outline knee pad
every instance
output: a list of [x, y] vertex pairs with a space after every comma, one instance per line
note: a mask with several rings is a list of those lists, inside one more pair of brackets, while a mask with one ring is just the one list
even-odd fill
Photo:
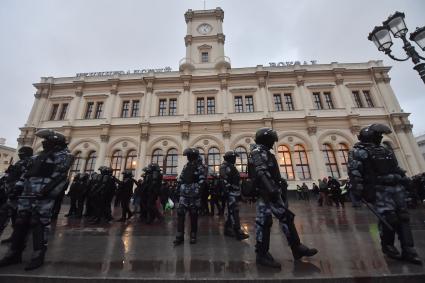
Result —
[[384, 213], [384, 217], [387, 222], [392, 225], [397, 225], [399, 222], [399, 218], [397, 214], [393, 211], [389, 211], [391, 212], [386, 212]]
[[410, 221], [410, 217], [408, 211], [401, 211], [398, 216], [399, 216], [400, 222], [405, 223], [409, 223]]

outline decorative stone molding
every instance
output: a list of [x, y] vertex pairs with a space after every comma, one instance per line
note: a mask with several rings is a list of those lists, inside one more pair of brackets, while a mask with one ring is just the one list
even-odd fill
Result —
[[310, 126], [312, 127], [307, 127], [307, 131], [309, 135], [313, 135], [316, 134], [317, 130], [317, 127], [315, 126]]
[[335, 86], [335, 84], [332, 84], [324, 83], [322, 84], [311, 84], [306, 87], [309, 89], [319, 90], [325, 89], [325, 90], [334, 88]]
[[304, 86], [305, 81], [304, 76], [306, 72], [306, 70], [305, 69], [302, 69], [298, 70], [294, 70], [294, 72], [296, 76], [296, 82], [297, 86]]
[[143, 122], [139, 124], [140, 130], [140, 138], [143, 140], [147, 141], [149, 137], [149, 130], [150, 124], [147, 122]]
[[404, 131], [408, 133], [412, 131], [413, 127], [413, 125], [409, 123], [410, 124], [405, 124], [404, 127]]
[[357, 125], [354, 125], [350, 127], [350, 130], [353, 135], [358, 135], [361, 129], [361, 126]]
[[231, 124], [232, 120], [230, 119], [223, 119], [225, 120], [221, 120], [222, 130], [223, 139], [224, 138], [230, 138], [231, 136]]
[[193, 10], [190, 9], [184, 14], [186, 23], [189, 23], [187, 22], [192, 21], [194, 14]]
[[395, 124], [397, 125], [393, 125], [393, 127], [396, 132], [400, 132], [404, 130], [404, 125], [400, 124]]
[[189, 138], [190, 134], [190, 121], [181, 121], [180, 124], [181, 128], [181, 132], [182, 138], [187, 139]]
[[192, 76], [190, 75], [181, 75], [180, 78], [183, 83], [183, 90], [186, 91], [190, 91], [191, 83]]
[[276, 85], [274, 86], [269, 86], [268, 89], [269, 91], [274, 92], [278, 92], [293, 91], [295, 87], [295, 85]]
[[85, 94], [82, 96], [86, 99], [105, 99], [109, 96], [108, 95], [101, 93], [97, 94]]
[[116, 93], [117, 95], [118, 91], [119, 79], [108, 79], [108, 83], [109, 82], [111, 83], [110, 92], [110, 93], [115, 95]]
[[109, 135], [103, 134], [104, 135], [100, 135], [100, 138], [101, 142], [108, 142], [110, 137]]
[[225, 35], [221, 33], [220, 33], [218, 34], [217, 35], [217, 42], [223, 44], [225, 43]]
[[187, 35], [184, 37], [185, 43], [185, 45], [186, 47], [192, 44], [193, 38], [193, 36], [191, 35]]
[[224, 12], [221, 8], [217, 7], [215, 10], [215, 13], [216, 19], [223, 21], [224, 17]]
[[257, 91], [257, 88], [232, 88], [228, 90], [231, 92], [234, 93], [253, 93]]
[[69, 96], [58, 96], [54, 97], [50, 97], [50, 100], [53, 101], [69, 101], [73, 99], [75, 97]]
[[207, 50], [212, 49], [212, 46], [207, 44], [203, 44], [203, 45], [198, 46], [198, 50]]
[[212, 95], [217, 94], [219, 90], [217, 89], [205, 89], [201, 90], [193, 90], [192, 93], [194, 95]]
[[273, 128], [273, 118], [263, 118], [262, 120], [265, 127], [272, 128]]
[[333, 72], [335, 76], [335, 81], [336, 85], [340, 85], [343, 84], [344, 80], [344, 79], [343, 75], [346, 69], [344, 68], [335, 68], [334, 67]]
[[296, 82], [298, 87], [303, 86], [304, 86], [305, 82], [306, 81], [302, 79], [298, 79], [297, 77], [297, 82]]
[[231, 136], [231, 132], [229, 131], [224, 131], [222, 134], [223, 138], [230, 138]]
[[220, 86], [222, 90], [228, 88], [228, 80], [230, 76], [230, 74], [228, 73], [221, 73], [217, 75], [219, 76], [218, 77], [220, 81]]
[[181, 94], [181, 91], [175, 90], [171, 90], [167, 91], [156, 91], [155, 94], [157, 96], [176, 96]]
[[153, 86], [155, 78], [153, 77], [145, 77], [144, 80], [146, 87], [146, 91], [149, 92], [153, 92]]
[[34, 95], [34, 96], [36, 99], [40, 99], [41, 97], [41, 92], [38, 90]]

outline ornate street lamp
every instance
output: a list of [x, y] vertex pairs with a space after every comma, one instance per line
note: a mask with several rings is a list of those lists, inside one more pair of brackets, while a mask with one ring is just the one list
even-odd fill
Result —
[[[383, 22], [383, 26], [375, 27], [368, 37], [368, 39], [374, 42], [378, 49], [378, 50], [383, 52], [395, 61], [407, 61], [410, 57], [415, 65], [414, 68], [419, 74], [425, 84], [425, 63], [421, 62], [421, 59], [425, 61], [425, 58], [420, 56], [415, 49], [406, 38], [408, 30], [404, 22], [405, 14], [400, 12], [396, 12], [387, 19], [387, 20]], [[391, 54], [391, 48], [393, 44], [391, 34], [396, 38], [400, 38], [403, 42], [403, 47], [408, 57], [403, 59], [400, 59]], [[416, 31], [410, 34], [410, 40], [414, 41], [421, 49], [425, 51], [425, 27], [417, 28]]]

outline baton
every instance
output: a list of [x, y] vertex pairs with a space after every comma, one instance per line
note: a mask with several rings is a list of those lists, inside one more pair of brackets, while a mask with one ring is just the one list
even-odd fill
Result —
[[369, 205], [369, 203], [362, 198], [361, 200], [372, 213], [386, 226], [389, 230], [393, 232], [395, 231], [393, 227], [380, 215], [378, 213], [374, 208]]

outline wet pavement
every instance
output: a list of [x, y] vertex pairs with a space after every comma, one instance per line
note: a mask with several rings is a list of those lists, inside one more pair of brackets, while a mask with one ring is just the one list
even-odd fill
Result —
[[[62, 212], [52, 232], [46, 257], [46, 264], [40, 269], [28, 272], [23, 271], [24, 264], [30, 259], [31, 243], [24, 255], [24, 263], [0, 269], [0, 282], [99, 282], [108, 279], [112, 282], [123, 282], [144, 280], [155, 281], [204, 280], [243, 281], [270, 281], [301, 282], [305, 281], [326, 282], [425, 282], [425, 267], [394, 260], [385, 257], [380, 250], [379, 237], [375, 217], [365, 208], [352, 208], [348, 202], [344, 209], [333, 207], [317, 207], [315, 202], [292, 201], [291, 208], [297, 215], [295, 220], [302, 242], [319, 250], [318, 255], [301, 261], [295, 262], [275, 218], [271, 238], [271, 252], [276, 259], [282, 263], [282, 270], [277, 270], [256, 266], [254, 249], [255, 241], [255, 205], [241, 204], [241, 223], [252, 237], [240, 242], [223, 235], [224, 218], [217, 216], [200, 216], [198, 243], [191, 246], [187, 240], [183, 246], [173, 247], [176, 227], [175, 217], [168, 214], [164, 222], [151, 225], [142, 224], [135, 219], [125, 223], [113, 222], [109, 224], [94, 226], [78, 220], [65, 218], [63, 214], [68, 207], [62, 207]], [[411, 210], [411, 224], [418, 252], [425, 259], [425, 208]], [[6, 252], [6, 246], [2, 245], [0, 249], [1, 256]], [[10, 233], [10, 229], [4, 233], [3, 239]], [[120, 209], [114, 212], [118, 219]]]

